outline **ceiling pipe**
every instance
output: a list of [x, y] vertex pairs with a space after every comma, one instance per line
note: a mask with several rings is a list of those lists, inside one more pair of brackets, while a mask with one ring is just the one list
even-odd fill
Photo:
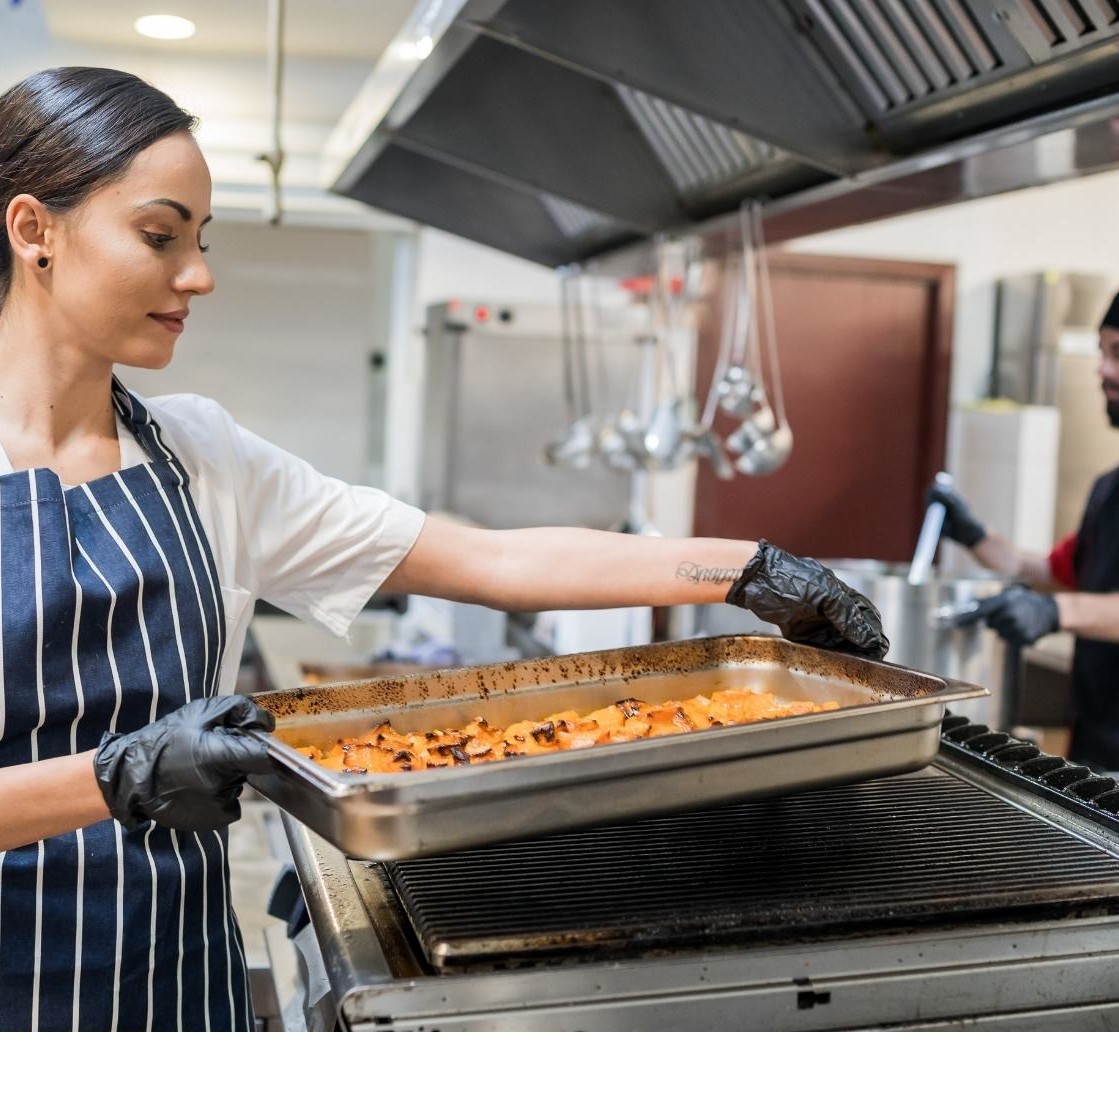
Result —
[[268, 14], [268, 83], [271, 95], [271, 150], [256, 157], [270, 168], [270, 192], [264, 208], [264, 218], [270, 224], [276, 226], [280, 224], [283, 216], [280, 177], [284, 156], [281, 140], [283, 69], [284, 60], [283, 45], [285, 10], [285, 0], [270, 0]]

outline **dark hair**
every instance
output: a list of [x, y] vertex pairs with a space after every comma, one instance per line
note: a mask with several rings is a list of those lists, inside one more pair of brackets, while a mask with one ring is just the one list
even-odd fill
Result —
[[3, 219], [10, 201], [21, 192], [31, 194], [52, 212], [61, 213], [76, 207], [96, 189], [124, 175], [135, 156], [154, 143], [177, 132], [191, 132], [198, 121], [176, 105], [170, 97], [134, 75], [111, 69], [87, 67], [64, 67], [36, 72], [0, 95], [0, 310], [10, 290], [13, 272], [12, 252]]

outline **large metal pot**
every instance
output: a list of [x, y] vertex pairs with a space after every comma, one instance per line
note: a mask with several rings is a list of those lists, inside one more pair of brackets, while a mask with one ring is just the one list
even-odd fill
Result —
[[938, 611], [964, 608], [969, 603], [998, 592], [1006, 585], [994, 575], [986, 578], [938, 578], [934, 572], [924, 584], [913, 586], [907, 582], [908, 566], [869, 560], [824, 561], [844, 582], [868, 596], [882, 613], [885, 631], [891, 642], [888, 660], [902, 665], [982, 685], [991, 691], [990, 697], [966, 701], [960, 713], [978, 722], [1005, 729], [1011, 720], [1015, 661], [1007, 660], [1014, 654], [992, 629], [981, 623], [959, 628], [938, 619]]

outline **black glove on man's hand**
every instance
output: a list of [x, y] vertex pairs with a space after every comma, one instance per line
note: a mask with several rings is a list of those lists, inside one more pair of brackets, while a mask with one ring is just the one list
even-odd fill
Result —
[[167, 827], [189, 830], [217, 829], [236, 821], [242, 815], [238, 801], [246, 776], [272, 771], [267, 745], [258, 737], [241, 732], [256, 729], [270, 731], [275, 726], [273, 716], [242, 695], [227, 695], [193, 701], [151, 724], [127, 734], [106, 733], [95, 752], [93, 768], [111, 814], [129, 829], [150, 820]]
[[934, 483], [927, 490], [925, 496], [926, 508], [934, 502], [942, 504], [945, 508], [945, 515], [942, 531], [943, 535], [969, 548], [974, 547], [987, 536], [987, 527], [976, 518], [966, 502], [952, 486]]
[[889, 648], [889, 642], [883, 633], [881, 617], [871, 601], [838, 579], [832, 571], [813, 559], [797, 557], [761, 539], [756, 554], [747, 564], [725, 598], [727, 602], [751, 611], [763, 620], [777, 625], [786, 638], [798, 642], [882, 659]]
[[1032, 644], [1046, 634], [1057, 631], [1060, 627], [1058, 606], [1053, 596], [1032, 591], [1021, 585], [1015, 585], [978, 603], [976, 613], [1007, 642], [1022, 646]]

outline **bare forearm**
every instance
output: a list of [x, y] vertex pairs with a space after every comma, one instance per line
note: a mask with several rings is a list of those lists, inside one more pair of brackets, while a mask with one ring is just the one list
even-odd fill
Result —
[[1046, 587], [1052, 585], [1052, 577], [1047, 557], [1039, 554], [1022, 552], [1003, 536], [990, 531], [972, 550], [975, 556], [986, 568], [1004, 575], [1011, 579], [1025, 582], [1036, 587]]
[[[676, 540], [641, 537], [576, 529], [517, 530], [532, 538], [511, 543], [495, 576], [490, 604], [506, 610], [533, 610], [720, 602], [757, 548], [753, 542], [699, 538]], [[541, 561], [547, 564], [547, 578], [541, 579]]]
[[0, 852], [109, 819], [110, 814], [94, 775], [91, 751], [79, 754], [0, 769]]
[[756, 550], [754, 542], [701, 538], [669, 540], [574, 528], [547, 528], [495, 531], [472, 529], [430, 519], [414, 548], [386, 585], [388, 589], [433, 595], [510, 611], [720, 602]]
[[1096, 594], [1068, 592], [1054, 595], [1057, 603], [1061, 629], [1081, 637], [1100, 641], [1119, 642], [1119, 594]]

